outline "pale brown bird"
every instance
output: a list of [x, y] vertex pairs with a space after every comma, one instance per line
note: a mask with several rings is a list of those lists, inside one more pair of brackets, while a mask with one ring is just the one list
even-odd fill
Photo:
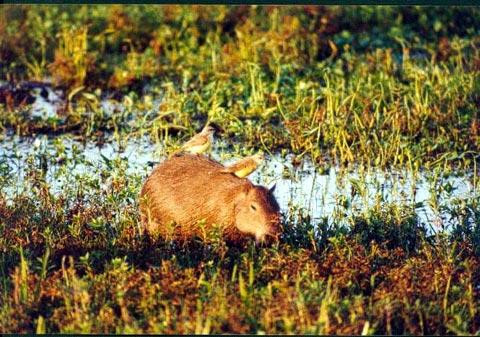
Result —
[[257, 153], [257, 154], [247, 157], [236, 162], [222, 170], [221, 172], [226, 173], [231, 173], [235, 174], [238, 178], [243, 178], [247, 176], [257, 169], [262, 163], [264, 159], [264, 153]]
[[206, 152], [211, 146], [213, 142], [213, 135], [215, 130], [211, 125], [206, 125], [202, 130], [202, 131], [194, 136], [188, 141], [181, 146], [180, 152], [188, 152], [194, 154], [200, 154]]

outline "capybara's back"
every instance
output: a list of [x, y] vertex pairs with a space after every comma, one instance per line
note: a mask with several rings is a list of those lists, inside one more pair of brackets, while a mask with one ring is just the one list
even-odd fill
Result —
[[148, 232], [183, 240], [209, 231], [213, 225], [217, 225], [229, 239], [235, 240], [238, 236], [252, 235], [259, 241], [263, 241], [267, 235], [275, 237], [280, 233], [279, 212], [279, 207], [271, 191], [262, 186], [255, 186], [249, 180], [239, 178], [234, 175], [221, 172], [225, 167], [221, 164], [202, 155], [190, 155], [186, 154], [170, 158], [158, 165], [147, 179], [142, 189], [140, 197], [140, 210], [143, 224]]

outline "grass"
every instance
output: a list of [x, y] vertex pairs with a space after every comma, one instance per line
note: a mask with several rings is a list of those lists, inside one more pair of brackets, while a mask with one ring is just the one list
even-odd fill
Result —
[[[36, 144], [20, 165], [26, 178], [18, 180], [13, 155], [0, 161], [0, 332], [142, 333], [226, 333], [407, 334], [478, 334], [480, 330], [480, 235], [478, 195], [479, 117], [479, 28], [477, 8], [451, 7], [177, 6], [2, 6], [0, 25], [0, 79], [11, 82], [48, 81], [63, 92], [55, 117], [33, 117], [30, 104], [16, 102], [7, 91], [0, 92], [0, 137], [8, 144], [15, 135], [25, 140], [46, 134], [51, 152]], [[140, 231], [137, 198], [146, 173], [130, 172], [128, 159], [106, 158], [92, 164], [80, 148], [67, 146], [69, 136], [83, 142], [114, 142], [124, 148], [130, 140], [146, 137], [165, 156], [200, 129], [208, 121], [215, 123], [226, 146], [220, 156], [248, 154], [260, 149], [292, 159], [294, 165], [310, 159], [318, 172], [357, 170], [359, 177], [350, 181], [351, 191], [338, 198], [332, 218], [313, 219], [306, 204], [295, 205], [295, 200], [283, 210], [286, 229], [279, 243], [271, 247], [231, 247], [216, 236], [195, 239], [183, 245], [160, 238], [149, 240]], [[429, 203], [443, 225], [419, 221], [416, 203], [387, 201], [379, 188], [370, 205], [368, 171], [377, 170], [408, 170], [415, 181], [421, 173], [428, 176], [431, 193]], [[473, 188], [475, 195], [442, 201], [453, 189], [447, 177], [462, 176]], [[79, 164], [89, 168], [82, 175], [73, 172]]]
[[[361, 7], [366, 12], [374, 11], [370, 23], [359, 31], [348, 32], [337, 25], [344, 24], [341, 14], [352, 15], [350, 9], [333, 7], [306, 9], [302, 7], [274, 8], [213, 7], [211, 11], [202, 6], [196, 15], [185, 7], [153, 7], [140, 14], [140, 7], [132, 7], [130, 12], [118, 7], [79, 7], [73, 6], [41, 7], [5, 6], [5, 14], [24, 29], [21, 34], [9, 35], [10, 26], [5, 28], [4, 46], [27, 41], [34, 28], [24, 27], [31, 16], [46, 15], [61, 11], [65, 17], [59, 28], [46, 19], [36, 23], [35, 30], [43, 29], [42, 43], [49, 46], [39, 60], [26, 49], [19, 51], [16, 57], [4, 51], [6, 78], [38, 80], [40, 73], [50, 77], [54, 84], [65, 89], [67, 117], [64, 123], [40, 121], [33, 123], [15, 111], [6, 111], [0, 121], [1, 125], [15, 127], [23, 134], [50, 129], [77, 129], [87, 137], [98, 129], [142, 133], [148, 133], [155, 138], [169, 130], [189, 136], [207, 119], [220, 125], [225, 138], [235, 137], [249, 147], [287, 148], [301, 157], [307, 154], [320, 164], [325, 153], [339, 163], [357, 163], [386, 167], [392, 166], [447, 165], [453, 161], [468, 166], [478, 156], [479, 142], [477, 105], [479, 88], [478, 61], [480, 56], [474, 27], [446, 35], [449, 29], [443, 30], [437, 18], [436, 37], [423, 36], [425, 28], [418, 22], [398, 26], [365, 47], [359, 46], [345, 36], [371, 34], [388, 20], [403, 20], [406, 15], [429, 16], [427, 8], [388, 9]], [[121, 117], [116, 114], [108, 116], [98, 102], [115, 93], [125, 92], [132, 108], [124, 111]], [[236, 25], [235, 32], [226, 33], [227, 18], [243, 12], [249, 19]], [[150, 80], [152, 97], [140, 95], [142, 84]], [[317, 19], [329, 22], [328, 33], [319, 32]], [[463, 13], [464, 8], [453, 8], [442, 15], [455, 17]], [[19, 61], [24, 58], [37, 60], [33, 64], [46, 66], [31, 72], [33, 62]], [[85, 22], [84, 14], [89, 11], [97, 17], [94, 22]], [[177, 21], [168, 16], [173, 13], [181, 13]], [[67, 22], [75, 22], [74, 28], [66, 29]], [[160, 97], [161, 103], [155, 105], [154, 97]], [[141, 20], [146, 20], [146, 26], [137, 26]], [[354, 22], [365, 19], [354, 15]], [[270, 19], [260, 25], [263, 16]], [[164, 20], [154, 20], [156, 14]]]

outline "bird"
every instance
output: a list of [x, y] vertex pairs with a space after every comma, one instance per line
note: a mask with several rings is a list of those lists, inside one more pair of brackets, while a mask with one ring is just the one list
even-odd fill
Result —
[[243, 178], [247, 176], [257, 169], [262, 163], [264, 159], [264, 153], [260, 152], [254, 155], [246, 157], [221, 170], [222, 173], [231, 173], [235, 174], [238, 178]]
[[200, 154], [206, 152], [211, 146], [213, 142], [213, 136], [215, 129], [211, 126], [207, 124], [202, 130], [202, 131], [194, 136], [188, 141], [181, 146], [180, 152], [187, 152], [193, 154]]

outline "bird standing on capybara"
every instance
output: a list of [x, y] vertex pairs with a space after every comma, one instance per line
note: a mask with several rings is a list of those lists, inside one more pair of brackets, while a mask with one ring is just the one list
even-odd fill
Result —
[[140, 194], [140, 211], [143, 225], [149, 233], [182, 240], [202, 235], [202, 232], [212, 230], [214, 225], [219, 226], [222, 230], [224, 237], [227, 241], [241, 241], [248, 236], [253, 236], [257, 242], [263, 242], [267, 238], [277, 238], [281, 231], [279, 207], [273, 195], [274, 188], [270, 189], [252, 184], [248, 179], [240, 179], [236, 175], [220, 173], [225, 167], [219, 163], [202, 155], [185, 154], [173, 157], [158, 165], [147, 179]]
[[264, 153], [257, 153], [257, 154], [244, 158], [238, 161], [227, 167], [220, 172], [225, 173], [231, 173], [235, 174], [238, 178], [243, 178], [249, 175], [257, 169], [261, 165], [264, 160]]
[[201, 132], [192, 137], [190, 140], [183, 144], [180, 150], [182, 152], [186, 152], [194, 154], [199, 154], [203, 153], [209, 149], [212, 145], [213, 141], [213, 137], [215, 130], [213, 127], [207, 124], [201, 131]]

